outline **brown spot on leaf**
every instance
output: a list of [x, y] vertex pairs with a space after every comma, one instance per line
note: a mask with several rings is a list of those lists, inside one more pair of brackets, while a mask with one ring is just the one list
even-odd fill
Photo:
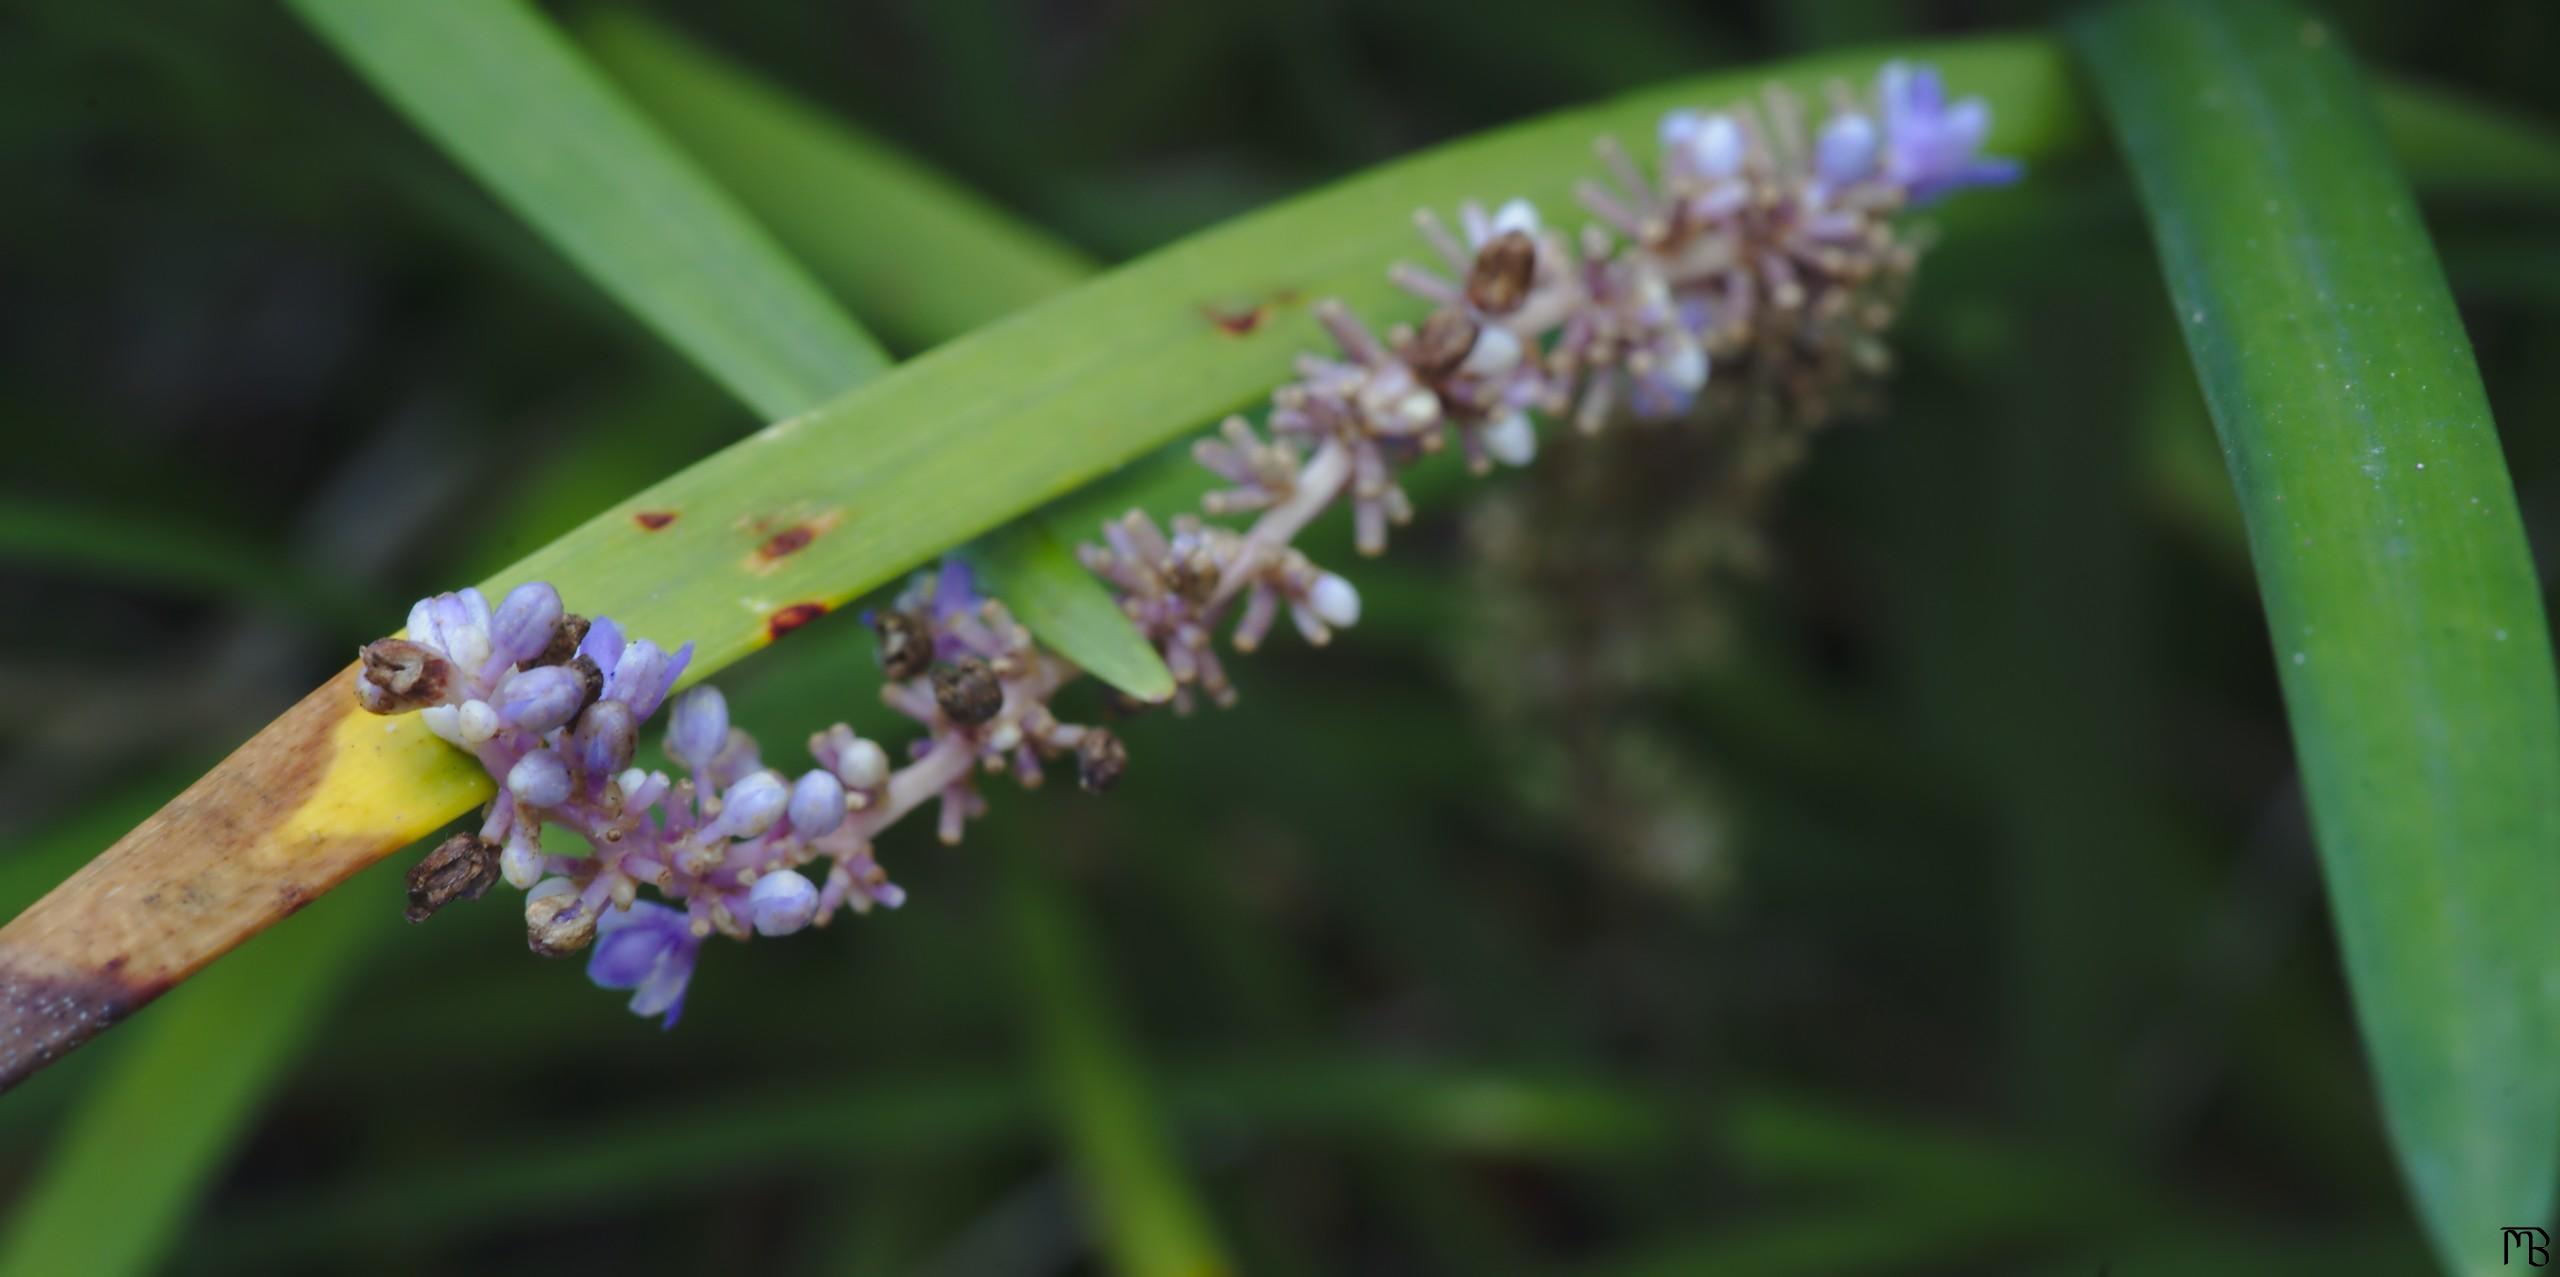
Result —
[[791, 632], [823, 616], [828, 610], [825, 604], [817, 602], [803, 602], [788, 606], [772, 614], [768, 619], [767, 626], [769, 638], [777, 641]]
[[643, 530], [653, 532], [664, 529], [677, 519], [677, 511], [641, 511], [634, 514], [634, 520]]
[[[843, 520], [840, 512], [830, 511], [813, 518], [793, 523], [771, 532], [746, 561], [746, 568], [754, 574], [763, 575], [773, 572], [785, 558], [807, 547], [821, 535], [838, 525]], [[769, 524], [759, 520], [752, 529], [758, 533], [764, 533]]]
[[1204, 306], [1201, 311], [1211, 324], [1228, 335], [1238, 337], [1248, 336], [1259, 329], [1269, 314], [1269, 306], [1259, 305], [1244, 309], [1233, 309], [1214, 306]]

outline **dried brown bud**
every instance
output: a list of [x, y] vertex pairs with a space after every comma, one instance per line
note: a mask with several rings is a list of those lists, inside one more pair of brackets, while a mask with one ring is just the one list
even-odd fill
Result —
[[873, 623], [878, 636], [877, 653], [883, 675], [894, 681], [904, 681], [923, 675], [932, 666], [934, 641], [930, 626], [921, 618], [906, 611], [886, 610], [879, 613]]
[[572, 660], [591, 627], [590, 619], [574, 613], [564, 613], [550, 643], [541, 654], [529, 664], [534, 667], [564, 664]]
[[596, 934], [597, 910], [587, 906], [579, 890], [565, 879], [554, 879], [538, 885], [528, 895], [526, 905], [529, 949], [540, 957], [565, 957], [589, 947]]
[[1100, 794], [1116, 784], [1125, 772], [1127, 764], [1127, 750], [1125, 744], [1113, 733], [1103, 728], [1088, 728], [1077, 745], [1078, 783], [1088, 793]]
[[455, 834], [439, 845], [410, 870], [406, 879], [408, 903], [404, 916], [412, 923], [422, 922], [447, 906], [458, 901], [476, 900], [499, 878], [498, 845], [468, 832]]
[[935, 699], [945, 714], [961, 724], [973, 726], [987, 722], [999, 713], [1004, 703], [1004, 688], [985, 660], [971, 656], [932, 668], [932, 682]]
[[1466, 294], [1472, 305], [1489, 314], [1506, 314], [1520, 307], [1534, 283], [1537, 254], [1536, 241], [1525, 232], [1515, 230], [1506, 232], [1485, 244], [1478, 254], [1466, 282]]
[[1435, 312], [1423, 326], [1412, 348], [1411, 363], [1428, 380], [1438, 381], [1456, 370], [1476, 345], [1480, 329], [1476, 321], [1464, 313], [1454, 309], [1443, 309]]
[[583, 689], [580, 703], [584, 705], [593, 704], [601, 694], [604, 682], [602, 671], [595, 661], [585, 655], [577, 655], [568, 662], [568, 668], [580, 677]]
[[358, 698], [364, 709], [379, 714], [401, 713], [441, 703], [452, 673], [451, 664], [432, 648], [412, 641], [386, 638], [365, 646], [359, 653]]
[[1215, 596], [1220, 580], [1220, 565], [1214, 557], [1205, 553], [1177, 556], [1166, 569], [1164, 578], [1167, 589], [1176, 596], [1203, 606]]

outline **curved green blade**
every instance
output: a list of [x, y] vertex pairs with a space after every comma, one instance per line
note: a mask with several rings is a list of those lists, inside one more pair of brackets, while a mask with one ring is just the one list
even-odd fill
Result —
[[2543, 1223], [2551, 1205], [2560, 1113], [2560, 949], [2547, 913], [2560, 898], [2560, 700], [2537, 582], [2484, 390], [2423, 224], [2334, 31], [2288, 6], [2164, 1], [2101, 9], [2072, 31], [2133, 169], [2243, 510], [2357, 1012], [2400, 1159], [2442, 1257], [2459, 1273], [2498, 1268], [2502, 1227]]

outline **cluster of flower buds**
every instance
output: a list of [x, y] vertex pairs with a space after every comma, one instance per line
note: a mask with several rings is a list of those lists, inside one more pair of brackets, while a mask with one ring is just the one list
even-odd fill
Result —
[[[1177, 708], [1235, 698], [1213, 642], [1233, 611], [1233, 645], [1256, 648], [1284, 607], [1303, 638], [1320, 645], [1360, 616], [1358, 591], [1291, 544], [1317, 515], [1347, 500], [1359, 550], [1374, 555], [1413, 511], [1395, 473], [1455, 439], [1473, 469], [1529, 464], [1539, 448], [1534, 414], [1567, 417], [1588, 431], [1623, 413], [1654, 420], [1690, 413], [1719, 361], [1746, 360], [1761, 378], [1881, 358], [1874, 341], [1913, 255], [1889, 221], [1897, 209], [1955, 188], [2012, 179], [2015, 166], [1979, 156], [1989, 112], [1977, 99], [1949, 104], [1933, 71], [1894, 64], [1865, 102], [1847, 96], [1808, 142], [1799, 107], [1777, 94], [1764, 109], [1667, 115], [1655, 181], [1610, 141], [1600, 146], [1617, 186], [1586, 185], [1582, 202], [1602, 221], [1568, 243], [1525, 202], [1461, 210], [1460, 238], [1426, 212], [1419, 226], [1454, 278], [1400, 263], [1392, 278], [1436, 307], [1424, 323], [1378, 336], [1335, 302], [1318, 308], [1340, 356], [1301, 358], [1298, 379], [1273, 392], [1267, 438], [1236, 417], [1194, 453], [1229, 485], [1204, 502], [1208, 516], [1254, 514], [1242, 531], [1185, 514], [1165, 528], [1134, 510], [1080, 551], [1177, 679]], [[1126, 750], [1108, 729], [1060, 722], [1050, 703], [1081, 671], [1046, 651], [953, 560], [868, 618], [878, 635], [884, 702], [923, 728], [903, 763], [841, 722], [810, 738], [814, 766], [794, 777], [769, 767], [713, 687], [696, 687], [673, 703], [664, 746], [683, 776], [634, 766], [641, 724], [661, 705], [691, 657], [569, 613], [549, 584], [520, 585], [493, 608], [473, 589], [420, 601], [405, 633], [362, 650], [355, 693], [372, 713], [420, 712], [437, 735], [474, 754], [500, 786], [476, 830], [448, 838], [409, 874], [410, 918], [480, 895], [499, 877], [525, 890], [529, 945], [546, 956], [588, 951], [596, 983], [633, 992], [632, 1010], [675, 1023], [703, 939], [784, 934], [904, 899], [874, 857], [874, 839], [899, 818], [932, 801], [947, 844], [984, 808], [977, 773], [1010, 772], [1030, 786], [1050, 759], [1071, 758], [1086, 791], [1107, 789], [1126, 768]], [[584, 856], [545, 851], [546, 824], [575, 831], [593, 850]]]

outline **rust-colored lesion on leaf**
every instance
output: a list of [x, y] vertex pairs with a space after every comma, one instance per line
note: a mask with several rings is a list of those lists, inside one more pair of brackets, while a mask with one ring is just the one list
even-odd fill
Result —
[[829, 510], [812, 517], [789, 522], [777, 528], [769, 521], [758, 521], [750, 525], [753, 532], [765, 537], [747, 557], [744, 567], [755, 575], [768, 575], [777, 569], [785, 559], [810, 545], [820, 536], [834, 529], [843, 521], [842, 511]]
[[416, 715], [379, 719], [356, 709], [349, 671], [307, 696], [167, 805], [0, 930], [0, 1090], [15, 1084], [136, 1010], [223, 953], [383, 857], [424, 835], [486, 795], [490, 784], [468, 758], [428, 733]]

